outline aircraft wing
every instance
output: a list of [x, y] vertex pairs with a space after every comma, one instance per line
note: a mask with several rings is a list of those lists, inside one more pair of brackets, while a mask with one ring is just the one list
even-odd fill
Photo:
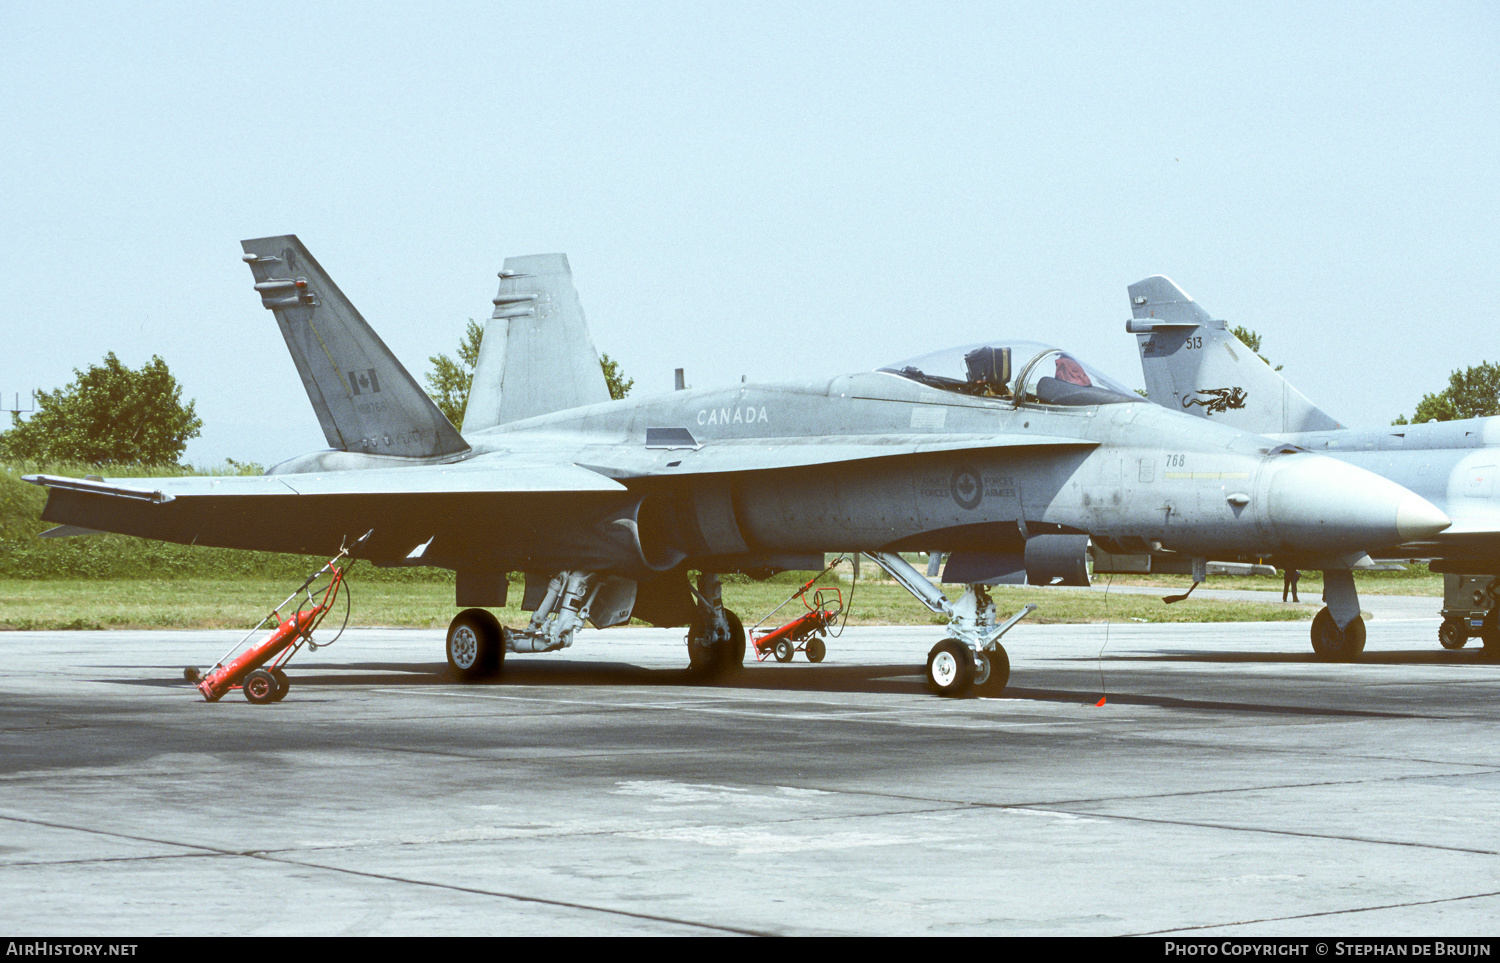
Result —
[[461, 533], [474, 527], [477, 519], [502, 521], [553, 516], [564, 512], [579, 516], [618, 501], [624, 486], [595, 472], [569, 464], [481, 463], [254, 476], [201, 476], [170, 478], [75, 479], [48, 475], [25, 476], [25, 480], [49, 488], [49, 497], [41, 518], [68, 526], [194, 544], [326, 555], [369, 529], [377, 532], [360, 554], [375, 560], [401, 559], [438, 532]]
[[50, 489], [42, 518], [66, 527], [57, 536], [78, 529], [113, 532], [189, 544], [309, 554], [332, 554], [341, 544], [374, 530], [360, 556], [382, 563], [396, 563], [431, 550], [480, 568], [494, 560], [548, 551], [587, 563], [613, 519], [637, 497], [622, 483], [637, 479], [730, 474], [849, 464], [878, 459], [967, 450], [1091, 448], [1095, 442], [1038, 435], [928, 435], [916, 434], [713, 442], [694, 448], [540, 444], [518, 451], [485, 453], [457, 463], [249, 476], [198, 476], [167, 478], [78, 479], [47, 475], [26, 476], [26, 480]]
[[95, 480], [46, 475], [27, 475], [23, 480], [55, 490], [72, 491], [163, 504], [181, 497], [206, 496], [385, 495], [400, 494], [550, 492], [624, 491], [624, 486], [587, 469], [565, 464], [490, 463], [441, 466], [418, 466], [289, 474], [242, 476], [196, 476]]

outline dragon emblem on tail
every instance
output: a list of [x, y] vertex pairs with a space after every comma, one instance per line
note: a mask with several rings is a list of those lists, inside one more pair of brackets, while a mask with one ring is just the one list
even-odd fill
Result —
[[1190, 394], [1183, 395], [1181, 399], [1182, 408], [1186, 409], [1194, 405], [1202, 406], [1207, 414], [1221, 413], [1231, 409], [1240, 409], [1244, 407], [1247, 395], [1243, 389], [1238, 387], [1213, 389], [1199, 389], [1196, 393], [1199, 397], [1194, 397]]

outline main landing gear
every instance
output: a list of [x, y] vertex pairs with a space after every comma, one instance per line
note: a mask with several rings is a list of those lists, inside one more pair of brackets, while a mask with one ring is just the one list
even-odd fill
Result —
[[545, 594], [526, 627], [518, 630], [504, 629], [490, 612], [477, 608], [463, 610], [450, 623], [446, 639], [446, 652], [449, 666], [461, 679], [474, 680], [494, 676], [502, 669], [506, 652], [548, 652], [571, 646], [576, 633], [593, 611], [598, 613], [595, 623], [612, 624], [623, 604], [626, 619], [633, 599], [633, 583], [585, 571], [564, 571], [551, 578]]
[[718, 574], [701, 573], [693, 593], [698, 603], [698, 612], [689, 628], [687, 639], [690, 674], [703, 681], [716, 681], [742, 669], [746, 650], [746, 634], [739, 616], [723, 606], [722, 587]]
[[984, 584], [967, 584], [965, 594], [956, 602], [952, 602], [897, 553], [864, 553], [935, 613], [949, 616], [948, 636], [933, 647], [928, 655], [926, 677], [928, 689], [941, 696], [960, 697], [975, 689], [982, 695], [998, 695], [1008, 683], [1010, 668], [1008, 656], [999, 639], [1037, 606], [1029, 604], [1002, 623], [996, 624], [996, 607]]
[[[470, 681], [492, 677], [501, 672], [507, 652], [534, 653], [554, 651], [571, 646], [577, 632], [587, 620], [601, 628], [627, 621], [635, 601], [635, 582], [595, 572], [564, 572], [554, 576], [526, 628], [506, 630], [486, 609], [472, 608], [460, 612], [449, 624], [445, 644], [448, 666], [459, 678]], [[697, 612], [689, 628], [687, 639], [690, 672], [703, 681], [715, 681], [742, 667], [746, 649], [746, 633], [738, 616], [723, 606], [721, 583], [715, 573], [700, 574], [697, 587], [689, 586], [697, 600]]]

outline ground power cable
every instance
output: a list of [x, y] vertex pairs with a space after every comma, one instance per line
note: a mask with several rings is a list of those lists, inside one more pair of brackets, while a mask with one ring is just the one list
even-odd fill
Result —
[[1099, 690], [1101, 694], [1096, 706], [1103, 706], [1107, 699], [1107, 690], [1102, 669], [1102, 661], [1104, 653], [1108, 645], [1111, 625], [1110, 606], [1110, 590], [1112, 586], [1113, 572], [1107, 576], [1104, 598], [1105, 619], [1104, 624], [1105, 630], [1104, 639], [1096, 656], [1096, 671], [1099, 682]]

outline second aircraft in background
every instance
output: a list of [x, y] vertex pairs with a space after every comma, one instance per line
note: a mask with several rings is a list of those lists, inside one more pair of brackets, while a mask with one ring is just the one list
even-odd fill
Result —
[[[1136, 335], [1149, 399], [1170, 410], [1187, 413], [1213, 423], [1267, 435], [1301, 451], [1326, 455], [1376, 473], [1422, 496], [1453, 519], [1450, 527], [1386, 549], [1385, 557], [1426, 558], [1434, 572], [1500, 576], [1500, 508], [1495, 499], [1500, 466], [1500, 418], [1484, 418], [1359, 430], [1347, 428], [1316, 406], [1168, 278], [1154, 275], [1128, 287], [1133, 317], [1126, 329]], [[1364, 633], [1352, 571], [1360, 556], [1329, 557], [1320, 553], [1282, 552], [1271, 556], [1280, 567], [1323, 570], [1326, 606], [1313, 623], [1313, 649], [1328, 658], [1353, 658], [1363, 649]], [[1500, 653], [1500, 606], [1490, 591], [1484, 606], [1488, 610], [1481, 633], [1488, 654]], [[1445, 646], [1463, 645], [1450, 619], [1441, 638]]]

